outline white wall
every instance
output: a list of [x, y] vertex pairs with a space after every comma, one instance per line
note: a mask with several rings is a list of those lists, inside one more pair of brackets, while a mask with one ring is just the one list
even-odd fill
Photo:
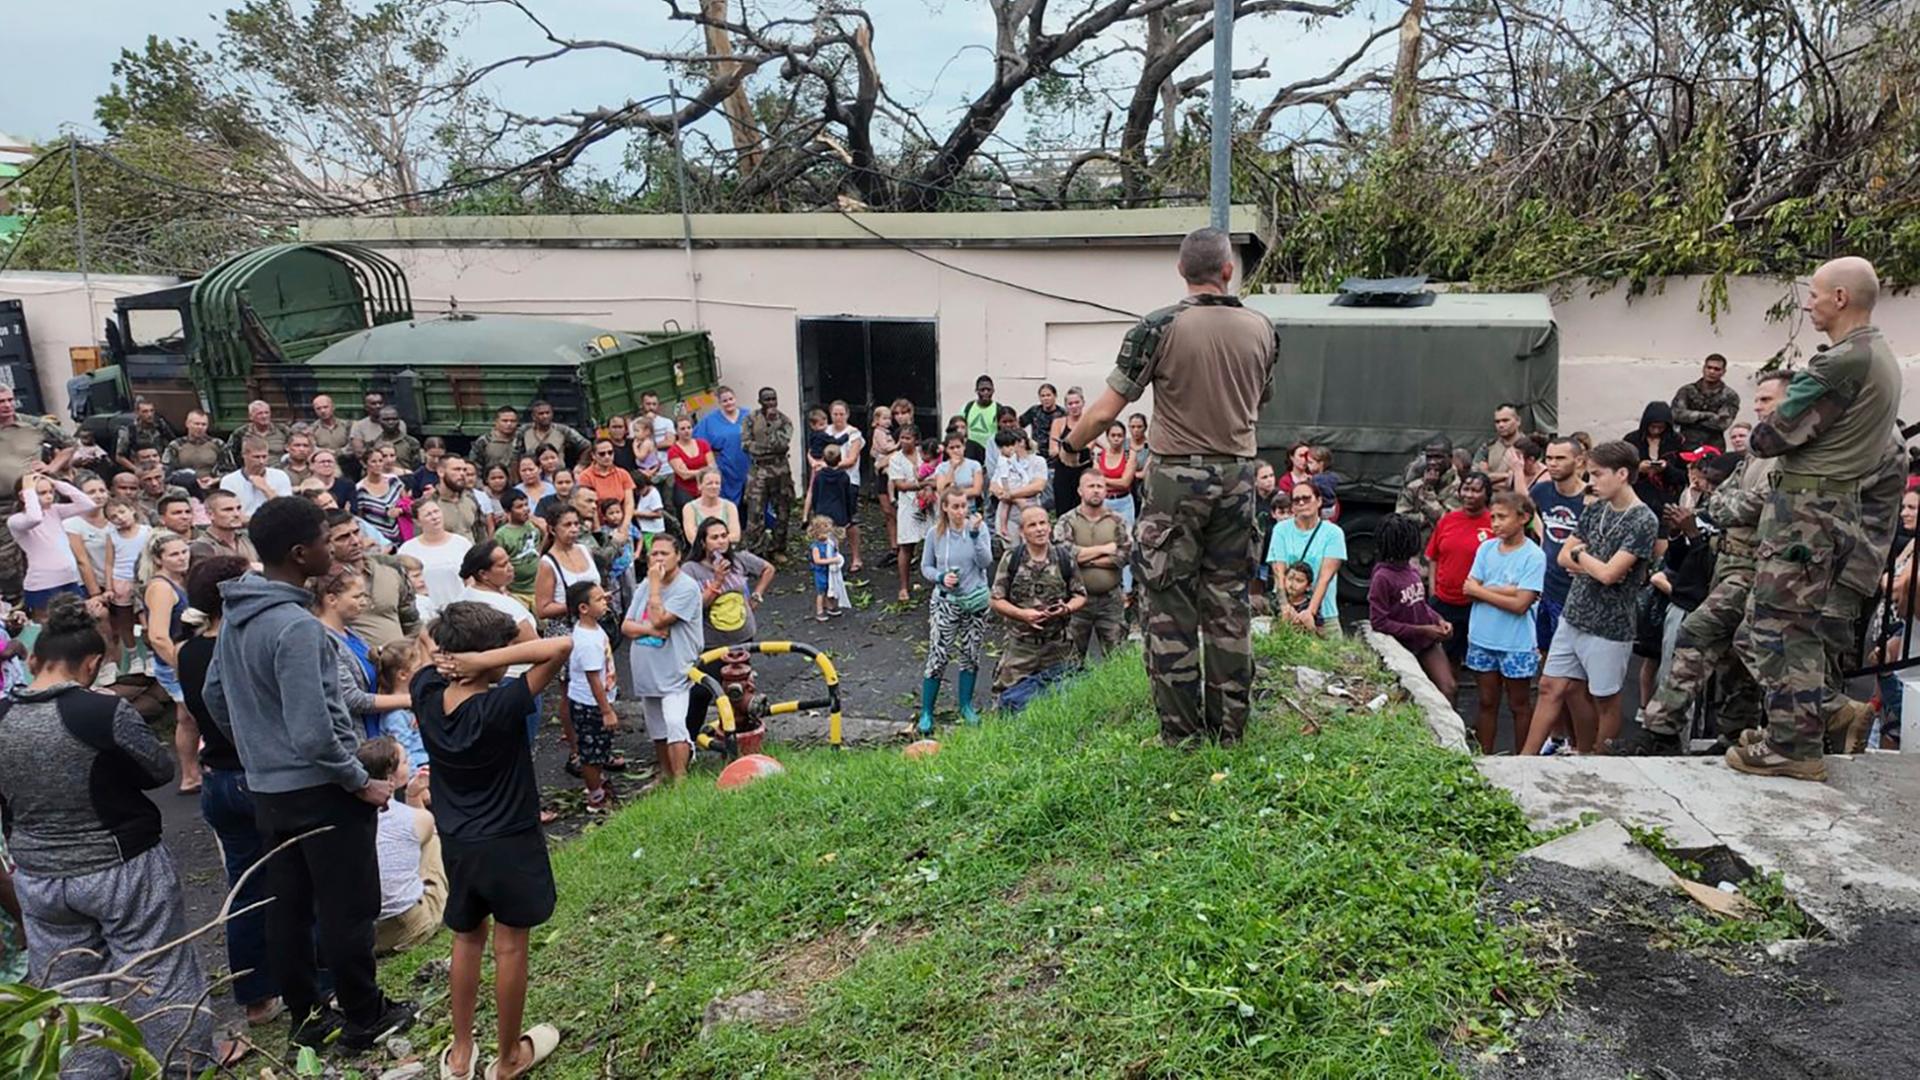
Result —
[[[1728, 380], [1743, 396], [1741, 419], [1751, 420], [1751, 389], [1754, 372], [1781, 350], [1791, 348], [1797, 363], [1805, 363], [1823, 339], [1795, 308], [1787, 319], [1770, 318], [1768, 313], [1784, 300], [1804, 299], [1804, 287], [1796, 295], [1792, 282], [1761, 278], [1735, 278], [1728, 281], [1726, 306], [1710, 319], [1703, 308], [1703, 278], [1674, 278], [1660, 289], [1630, 300], [1624, 284], [1596, 292], [1587, 287], [1567, 288], [1552, 297], [1561, 339], [1560, 410], [1562, 430], [1587, 430], [1600, 438], [1617, 437], [1636, 428], [1644, 405], [1651, 399], [1669, 400], [1681, 384], [1697, 379], [1702, 357], [1715, 351], [1730, 359]], [[1920, 295], [1882, 295], [1875, 318], [1906, 370], [1902, 417], [1920, 420]]]
[[178, 278], [119, 275], [94, 275], [91, 279], [91, 296], [78, 274], [11, 272], [0, 274], [0, 297], [22, 300], [45, 410], [65, 423], [67, 419], [66, 381], [73, 376], [69, 348], [105, 345], [99, 339], [103, 323], [113, 315], [113, 301], [118, 297], [137, 294], [177, 284]]

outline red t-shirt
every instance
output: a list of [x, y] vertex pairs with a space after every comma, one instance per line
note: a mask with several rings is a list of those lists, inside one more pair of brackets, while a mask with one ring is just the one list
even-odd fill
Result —
[[[669, 447], [667, 453], [670, 461], [677, 460], [696, 473], [713, 464], [713, 457], [709, 443], [705, 440], [696, 438], [696, 453], [689, 455], [676, 443]], [[675, 484], [681, 492], [689, 496], [698, 496], [699, 492], [697, 479], [680, 479], [676, 473]]]
[[1426, 548], [1426, 557], [1433, 566], [1434, 598], [1455, 605], [1468, 604], [1463, 587], [1481, 543], [1492, 536], [1489, 511], [1470, 516], [1464, 510], [1455, 510], [1444, 515], [1436, 525]]

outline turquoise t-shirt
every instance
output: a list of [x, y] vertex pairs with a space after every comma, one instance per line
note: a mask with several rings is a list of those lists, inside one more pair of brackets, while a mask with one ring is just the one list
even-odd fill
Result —
[[[1325, 520], [1303, 531], [1291, 517], [1275, 524], [1269, 545], [1266, 562], [1280, 565], [1274, 572], [1276, 592], [1284, 578], [1285, 568], [1295, 562], [1305, 562], [1311, 570], [1315, 586], [1319, 584], [1321, 561], [1328, 558], [1344, 561], [1348, 554], [1344, 534], [1338, 525]], [[1319, 613], [1326, 622], [1338, 621], [1337, 582], [1328, 584]]]
[[[1503, 551], [1498, 537], [1481, 542], [1468, 576], [1487, 586], [1513, 586], [1539, 594], [1544, 587], [1545, 557], [1540, 545], [1529, 539], [1513, 551]], [[1480, 600], [1471, 605], [1468, 644], [1499, 652], [1521, 652], [1536, 650], [1535, 612], [1537, 604], [1518, 616]]]

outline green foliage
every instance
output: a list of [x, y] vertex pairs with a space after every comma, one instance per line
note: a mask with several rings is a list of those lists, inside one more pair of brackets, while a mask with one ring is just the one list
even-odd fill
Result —
[[56, 989], [38, 989], [20, 984], [0, 983], [0, 1065], [11, 1065], [19, 1080], [56, 1080], [66, 1057], [82, 1045], [108, 1050], [126, 1060], [135, 1080], [150, 1080], [160, 1075], [160, 1067], [154, 1056], [145, 1048], [138, 1028], [121, 1010], [98, 1002], [74, 1000]]
[[[568, 1032], [552, 1075], [763, 1076], [1059, 1076], [1446, 1075], [1445, 1044], [1498, 1044], [1517, 1015], [1538, 1013], [1554, 994], [1553, 978], [1530, 962], [1516, 935], [1478, 914], [1486, 880], [1534, 840], [1520, 811], [1478, 777], [1467, 759], [1435, 748], [1416, 712], [1406, 707], [1327, 718], [1318, 737], [1265, 707], [1242, 747], [1175, 752], [1159, 746], [1138, 655], [1109, 662], [1022, 714], [943, 732], [938, 755], [916, 762], [892, 752], [777, 751], [788, 773], [735, 792], [716, 791], [706, 770], [684, 787], [639, 801], [553, 856], [560, 908], [535, 935], [528, 1019], [559, 1022]], [[1384, 678], [1359, 646], [1281, 633], [1257, 642], [1266, 670], [1307, 662]], [[776, 1028], [727, 1023], [698, 1035], [709, 1002], [760, 989], [797, 1004], [799, 1018]], [[433, 954], [427, 949], [389, 965], [386, 980], [400, 986]], [[436, 1046], [445, 1017], [429, 1017], [419, 1041]]]

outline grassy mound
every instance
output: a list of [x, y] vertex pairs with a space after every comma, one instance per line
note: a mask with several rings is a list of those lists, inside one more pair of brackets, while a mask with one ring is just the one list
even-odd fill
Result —
[[[892, 752], [779, 751], [788, 775], [728, 794], [713, 789], [710, 773], [677, 792], [639, 802], [553, 855], [561, 905], [552, 923], [537, 932], [528, 1020], [559, 1023], [566, 1039], [547, 1075], [589, 1076], [1294, 1075], [1444, 1075], [1443, 1044], [1496, 1040], [1505, 1020], [1551, 992], [1518, 945], [1475, 914], [1487, 873], [1533, 841], [1518, 810], [1480, 781], [1465, 759], [1436, 749], [1409, 708], [1332, 718], [1312, 737], [1258, 693], [1256, 727], [1240, 749], [1171, 752], [1158, 746], [1141, 665], [1131, 656], [1096, 670], [1021, 716], [947, 734], [936, 757], [914, 762]], [[1258, 643], [1270, 678], [1294, 663], [1369, 669], [1364, 650], [1281, 633]], [[423, 959], [416, 955], [388, 968], [398, 986]], [[429, 1039], [445, 1040], [445, 1007]]]

